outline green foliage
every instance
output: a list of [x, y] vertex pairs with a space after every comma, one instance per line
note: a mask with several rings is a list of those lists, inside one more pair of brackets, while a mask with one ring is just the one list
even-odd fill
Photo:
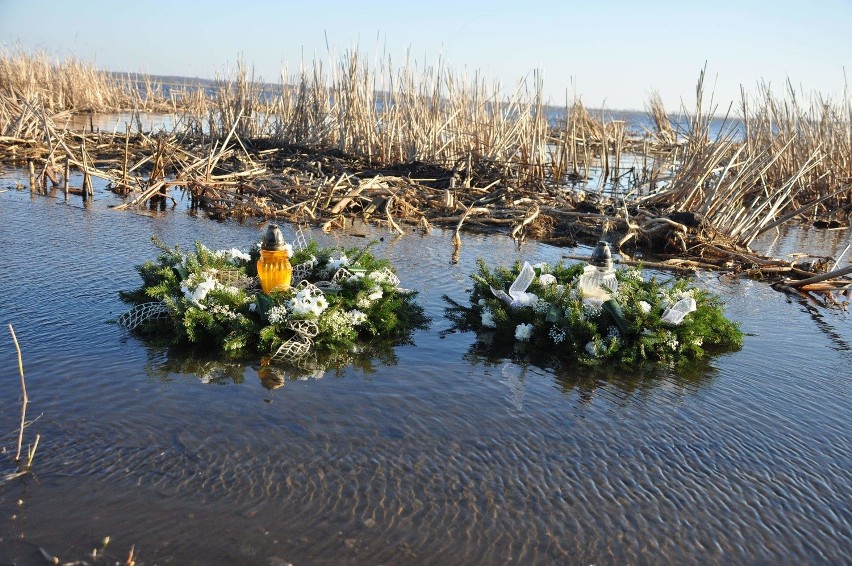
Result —
[[[536, 264], [534, 280], [516, 302], [511, 303], [507, 297], [499, 298], [494, 291], [507, 291], [523, 270], [520, 261], [509, 268], [499, 266], [491, 270], [480, 258], [477, 271], [471, 275], [474, 284], [469, 297], [470, 305], [462, 305], [444, 297], [450, 304], [445, 313], [461, 329], [487, 333], [494, 346], [510, 346], [517, 351], [549, 351], [559, 357], [568, 356], [587, 363], [606, 361], [633, 364], [649, 362], [675, 363], [702, 358], [710, 353], [740, 349], [743, 336], [738, 325], [725, 318], [719, 298], [691, 286], [683, 279], [664, 283], [652, 278], [646, 282], [638, 269], [616, 270], [617, 290], [596, 300], [593, 293], [584, 294], [579, 287], [585, 264]], [[695, 309], [678, 322], [666, 311], [682, 300], [688, 305], [693, 298]]]
[[[156, 261], [148, 261], [137, 268], [143, 283], [137, 290], [119, 292], [122, 300], [133, 305], [155, 302], [162, 304], [168, 311], [167, 319], [152, 317], [135, 329], [140, 333], [156, 340], [166, 339], [173, 344], [198, 345], [217, 349], [226, 355], [244, 355], [248, 352], [273, 353], [289, 341], [308, 339], [314, 350], [332, 350], [351, 347], [356, 341], [377, 337], [392, 341], [406, 341], [414, 329], [426, 327], [428, 321], [421, 307], [415, 302], [416, 294], [400, 288], [390, 263], [371, 254], [368, 247], [344, 249], [322, 248], [314, 241], [293, 254], [292, 265], [303, 264], [306, 274], [303, 282], [286, 290], [264, 294], [257, 288], [256, 275], [257, 247], [249, 255], [236, 249], [214, 251], [197, 242], [192, 252], [184, 253], [177, 247], [170, 248], [154, 240], [161, 253]], [[307, 334], [302, 322], [315, 324], [316, 335]], [[326, 282], [322, 290], [312, 284]]]

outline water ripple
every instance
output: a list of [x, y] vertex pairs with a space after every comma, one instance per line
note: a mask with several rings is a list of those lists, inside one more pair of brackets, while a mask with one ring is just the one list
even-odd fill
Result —
[[[157, 562], [255, 564], [279, 558], [295, 563], [500, 564], [511, 562], [578, 564], [843, 563], [852, 544], [848, 495], [852, 490], [850, 437], [849, 352], [836, 346], [852, 339], [846, 320], [825, 313], [818, 325], [809, 311], [760, 284], [704, 278], [700, 282], [725, 298], [727, 311], [749, 333], [743, 349], [690, 370], [630, 374], [574, 368], [541, 368], [520, 361], [490, 358], [467, 333], [444, 336], [443, 293], [462, 300], [477, 256], [501, 263], [557, 259], [564, 250], [527, 243], [519, 249], [509, 239], [465, 236], [458, 264], [453, 264], [448, 232], [380, 240], [375, 249], [399, 265], [403, 284], [419, 290], [433, 327], [415, 334], [415, 344], [397, 347], [392, 365], [375, 364], [371, 371], [348, 367], [308, 381], [289, 381], [274, 391], [265, 390], [253, 364], [220, 367], [221, 378], [205, 383], [177, 353], [147, 346], [108, 322], [124, 310], [115, 292], [139, 285], [132, 265], [156, 255], [149, 236], [189, 246], [196, 238], [214, 247], [248, 246], [260, 234], [260, 224], [211, 223], [179, 212], [162, 215], [119, 214], [107, 209], [108, 194], [84, 208], [12, 191], [0, 194], [2, 322], [13, 323], [23, 349], [34, 424], [27, 434], [41, 434], [34, 485], [0, 484], [0, 510], [10, 517], [25, 498], [26, 524], [0, 526], [0, 537], [22, 534], [65, 549], [96, 524], [117, 540], [132, 540]], [[0, 412], [0, 444], [9, 451], [16, 442], [18, 382], [0, 379], [0, 394], [13, 409]], [[0, 346], [0, 367], [16, 368], [14, 349], [6, 342]], [[359, 246], [365, 238], [316, 236]]]

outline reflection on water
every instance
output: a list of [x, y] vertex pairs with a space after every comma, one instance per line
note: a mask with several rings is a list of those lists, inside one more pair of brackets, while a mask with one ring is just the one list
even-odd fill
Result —
[[310, 378], [320, 379], [326, 376], [340, 377], [346, 368], [354, 368], [366, 374], [374, 374], [379, 366], [393, 366], [399, 362], [395, 349], [400, 343], [378, 341], [356, 344], [352, 348], [311, 353], [294, 361], [270, 361], [267, 357], [259, 360], [240, 358], [229, 358], [213, 352], [196, 348], [176, 347], [165, 349], [150, 347], [146, 370], [149, 377], [170, 382], [177, 375], [189, 375], [197, 377], [203, 384], [241, 384], [250, 376], [256, 377], [266, 389], [277, 389], [289, 381], [303, 381]]
[[709, 359], [688, 361], [671, 368], [650, 365], [632, 368], [618, 367], [602, 364], [582, 364], [573, 360], [556, 357], [548, 353], [513, 352], [505, 346], [497, 348], [484, 336], [479, 336], [464, 357], [471, 365], [498, 368], [505, 384], [511, 392], [512, 402], [519, 411], [523, 409], [524, 387], [525, 376], [531, 371], [545, 371], [551, 376], [557, 389], [564, 395], [576, 393], [578, 400], [583, 403], [590, 402], [598, 392], [610, 399], [617, 398], [628, 400], [633, 396], [661, 387], [672, 393], [686, 395], [711, 382], [716, 372]]
[[[0, 323], [13, 323], [22, 348], [33, 424], [26, 430], [25, 444], [41, 434], [33, 475], [0, 485], [0, 564], [40, 546], [67, 561], [88, 559], [106, 535], [112, 538], [103, 563], [123, 563], [132, 544], [142, 564], [625, 564], [835, 564], [847, 562], [852, 539], [849, 499], [852, 463], [849, 380], [851, 328], [844, 314], [821, 310], [819, 325], [810, 311], [761, 283], [702, 275], [696, 282], [725, 299], [726, 313], [748, 333], [742, 350], [689, 367], [631, 371], [573, 365], [497, 351], [470, 333], [454, 333], [443, 315], [443, 294], [462, 302], [477, 256], [494, 263], [556, 261], [563, 255], [589, 252], [527, 243], [519, 248], [508, 238], [465, 235], [457, 264], [451, 263], [451, 234], [412, 234], [380, 242], [374, 250], [399, 266], [403, 286], [416, 289], [433, 325], [414, 334], [412, 343], [309, 360], [302, 367], [264, 366], [261, 360], [224, 361], [208, 354], [150, 346], [109, 323], [126, 310], [116, 291], [139, 285], [133, 266], [156, 254], [149, 237], [186, 247], [198, 239], [213, 248], [247, 247], [260, 238], [262, 223], [217, 223], [188, 215], [181, 207], [153, 215], [110, 211], [116, 197], [97, 188], [89, 205], [10, 190], [0, 194], [0, 290]], [[17, 434], [20, 385], [13, 371], [0, 382], [0, 476], [11, 470]], [[0, 338], [0, 368], [17, 368], [16, 354], [9, 340]], [[324, 243], [364, 243], [349, 236], [315, 234]], [[0, 172], [3, 187], [21, 173]]]

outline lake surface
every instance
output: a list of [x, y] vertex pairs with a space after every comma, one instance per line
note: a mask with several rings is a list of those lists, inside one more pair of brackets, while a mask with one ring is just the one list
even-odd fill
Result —
[[[452, 264], [450, 232], [395, 237], [376, 229], [377, 254], [395, 262], [404, 287], [417, 289], [433, 324], [391, 352], [361, 353], [350, 366], [286, 379], [274, 390], [259, 363], [227, 364], [147, 345], [110, 322], [127, 309], [116, 293], [140, 285], [134, 266], [157, 256], [150, 237], [186, 246], [198, 239], [212, 248], [247, 248], [261, 237], [263, 223], [217, 223], [184, 210], [120, 212], [107, 208], [120, 200], [96, 184], [95, 200], [84, 205], [79, 197], [37, 196], [12, 188], [23, 172], [0, 169], [0, 371], [0, 478], [12, 472], [21, 402], [16, 353], [7, 326], [13, 324], [21, 346], [30, 400], [25, 445], [41, 434], [31, 476], [0, 483], [0, 564], [43, 564], [39, 548], [63, 559], [108, 564], [124, 560], [133, 544], [140, 564], [829, 564], [848, 563], [851, 549], [852, 324], [846, 314], [810, 308], [756, 282], [701, 275], [696, 282], [723, 296], [727, 314], [747, 332], [743, 349], [689, 369], [639, 374], [565, 366], [545, 367], [489, 356], [470, 333], [448, 333], [442, 294], [462, 301], [477, 256], [494, 263], [553, 261], [565, 254], [588, 254], [589, 248], [557, 248], [530, 242], [518, 248], [507, 237], [465, 235], [458, 264]], [[804, 250], [838, 256], [850, 241], [849, 233], [798, 230], [760, 243], [775, 255]], [[364, 244], [364, 237], [314, 235], [324, 243]]]

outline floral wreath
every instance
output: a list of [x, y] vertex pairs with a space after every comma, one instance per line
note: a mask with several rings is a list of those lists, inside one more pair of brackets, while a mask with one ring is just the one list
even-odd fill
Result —
[[614, 361], [630, 364], [648, 361], [672, 363], [701, 358], [712, 352], [736, 350], [742, 346], [742, 334], [738, 325], [725, 318], [720, 301], [716, 296], [689, 285], [685, 278], [661, 283], [655, 278], [644, 280], [641, 270], [635, 268], [613, 269], [607, 246], [606, 253], [595, 252], [589, 264], [540, 263], [516, 262], [511, 268], [499, 267], [492, 270], [480, 258], [477, 272], [471, 275], [473, 286], [469, 296], [469, 305], [463, 305], [446, 296], [448, 317], [462, 330], [473, 330], [488, 338], [527, 352], [540, 351], [552, 352], [559, 357], [570, 356], [585, 362]]
[[235, 249], [213, 251], [197, 241], [193, 251], [185, 253], [176, 246], [172, 249], [153, 237], [154, 243], [162, 252], [156, 261], [149, 261], [136, 268], [143, 280], [142, 286], [134, 291], [120, 293], [122, 300], [134, 306], [116, 320], [120, 325], [139, 334], [169, 343], [210, 346], [229, 354], [242, 354], [255, 351], [267, 354], [269, 360], [295, 361], [314, 351], [352, 347], [358, 340], [377, 338], [400, 341], [407, 339], [413, 331], [429, 324], [422, 308], [415, 301], [416, 293], [399, 287], [400, 282], [389, 262], [369, 253], [371, 244], [363, 248], [320, 247], [316, 241], [307, 242], [301, 234], [296, 240], [296, 249], [287, 243], [287, 252], [293, 266], [291, 286], [265, 293], [258, 287], [257, 264], [260, 254], [260, 243], [248, 253]]

